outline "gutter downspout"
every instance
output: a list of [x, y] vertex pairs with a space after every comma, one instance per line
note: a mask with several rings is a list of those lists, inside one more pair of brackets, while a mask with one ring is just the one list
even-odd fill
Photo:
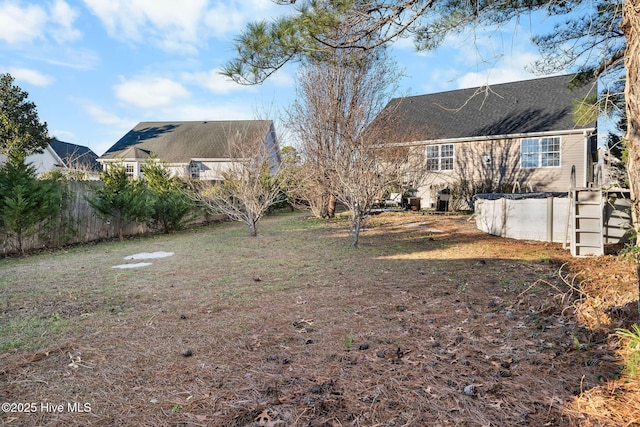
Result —
[[587, 187], [587, 183], [588, 183], [587, 179], [588, 175], [587, 173], [589, 165], [588, 166], [589, 136], [589, 132], [585, 130], [583, 133], [584, 144], [583, 145], [584, 149], [583, 156], [583, 163], [584, 167], [583, 176], [583, 183], [582, 187]]

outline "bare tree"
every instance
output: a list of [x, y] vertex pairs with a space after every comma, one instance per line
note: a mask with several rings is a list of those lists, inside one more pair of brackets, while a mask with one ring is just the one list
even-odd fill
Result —
[[[363, 51], [336, 49], [309, 60], [300, 73], [297, 99], [289, 111], [289, 124], [301, 144], [301, 153], [305, 166], [307, 188], [312, 208], [321, 216], [332, 216], [335, 210], [335, 200], [339, 201], [349, 209], [351, 215], [353, 236], [353, 246], [357, 246], [363, 219], [367, 216], [375, 200], [379, 199], [384, 191], [397, 177], [397, 163], [390, 162], [384, 147], [384, 132], [372, 130], [371, 124], [397, 87], [396, 83], [401, 73], [390, 59], [384, 47], [375, 50]], [[336, 27], [334, 34], [336, 38], [347, 37], [352, 29], [346, 26]]]
[[331, 172], [331, 193], [349, 209], [351, 223], [352, 241], [352, 246], [358, 247], [360, 233], [365, 219], [370, 213], [375, 202], [380, 200], [385, 191], [392, 185], [396, 183], [401, 170], [400, 163], [395, 158], [396, 152], [391, 148], [380, 145], [376, 135], [366, 134], [349, 141], [338, 154], [334, 160]]
[[284, 198], [282, 188], [283, 182], [280, 177], [278, 145], [271, 121], [264, 121], [265, 126], [269, 126], [266, 141], [264, 133], [242, 132], [227, 136], [229, 145], [229, 163], [227, 168], [221, 173], [223, 180], [219, 182], [196, 185], [196, 197], [211, 213], [222, 214], [235, 221], [240, 221], [246, 224], [251, 236], [257, 236], [257, 224], [269, 210], [272, 205]]
[[342, 107], [342, 95], [339, 87], [341, 79], [338, 68], [329, 64], [313, 63], [306, 66], [299, 73], [296, 99], [288, 111], [288, 126], [297, 137], [301, 144], [300, 151], [305, 166], [300, 177], [304, 184], [302, 188], [314, 214], [319, 217], [333, 217], [335, 213], [335, 196], [330, 193], [329, 171], [333, 160], [339, 147], [336, 115]]
[[295, 162], [288, 162], [283, 158], [285, 164], [284, 169], [281, 175], [286, 182], [285, 188], [289, 202], [293, 208], [304, 209], [309, 209], [316, 218], [325, 218], [329, 216], [328, 210], [329, 202], [329, 193], [328, 184], [322, 180], [322, 182], [318, 182], [318, 170], [314, 163], [303, 161], [300, 155], [296, 154]]

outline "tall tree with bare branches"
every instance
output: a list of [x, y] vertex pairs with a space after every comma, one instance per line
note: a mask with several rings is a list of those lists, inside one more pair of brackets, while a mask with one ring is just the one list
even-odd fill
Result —
[[[375, 200], [380, 198], [385, 189], [397, 176], [389, 170], [396, 170], [398, 165], [383, 160], [383, 132], [373, 132], [370, 126], [396, 88], [401, 73], [384, 47], [372, 50], [362, 51], [335, 49], [307, 60], [299, 75], [298, 97], [289, 110], [289, 124], [301, 145], [301, 154], [305, 163], [307, 189], [311, 192], [309, 198], [321, 216], [333, 216], [336, 199], [350, 210], [353, 236], [353, 246], [357, 246], [363, 219], [367, 216]], [[335, 39], [349, 37], [352, 28], [341, 25], [332, 30]]]

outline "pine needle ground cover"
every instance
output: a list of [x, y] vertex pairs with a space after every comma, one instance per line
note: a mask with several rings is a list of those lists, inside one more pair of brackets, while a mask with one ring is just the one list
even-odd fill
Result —
[[[259, 237], [250, 237], [243, 225], [226, 223], [177, 233], [73, 247], [66, 250], [0, 260], [0, 401], [11, 403], [0, 414], [0, 423], [10, 426], [88, 426], [119, 425], [174, 426], [453, 426], [555, 425], [606, 426], [640, 424], [638, 382], [625, 376], [621, 342], [615, 331], [637, 322], [637, 278], [633, 264], [611, 256], [575, 260], [557, 244], [502, 239], [479, 232], [467, 217], [422, 215], [418, 213], [384, 213], [369, 219], [358, 249], [351, 248], [347, 220], [326, 222], [308, 218], [305, 214], [276, 215], [263, 220]], [[143, 260], [130, 258], [139, 253], [162, 253], [168, 256]], [[112, 268], [135, 263], [145, 264], [135, 268]]]

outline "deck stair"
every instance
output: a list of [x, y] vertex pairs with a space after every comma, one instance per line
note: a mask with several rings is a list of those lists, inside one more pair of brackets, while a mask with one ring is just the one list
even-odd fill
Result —
[[604, 241], [603, 234], [604, 226], [603, 222], [604, 206], [604, 199], [603, 192], [598, 182], [596, 186], [582, 187], [576, 187], [576, 175], [575, 166], [573, 166], [571, 172], [571, 185], [569, 191], [569, 200], [568, 207], [567, 226], [565, 232], [565, 245], [570, 232], [570, 249], [572, 256], [579, 257], [604, 255]]
[[572, 224], [571, 229], [571, 254], [576, 257], [591, 256], [598, 256], [604, 254], [603, 230], [603, 194], [601, 188], [587, 188], [572, 188], [570, 192], [570, 203], [573, 211], [571, 217]]

